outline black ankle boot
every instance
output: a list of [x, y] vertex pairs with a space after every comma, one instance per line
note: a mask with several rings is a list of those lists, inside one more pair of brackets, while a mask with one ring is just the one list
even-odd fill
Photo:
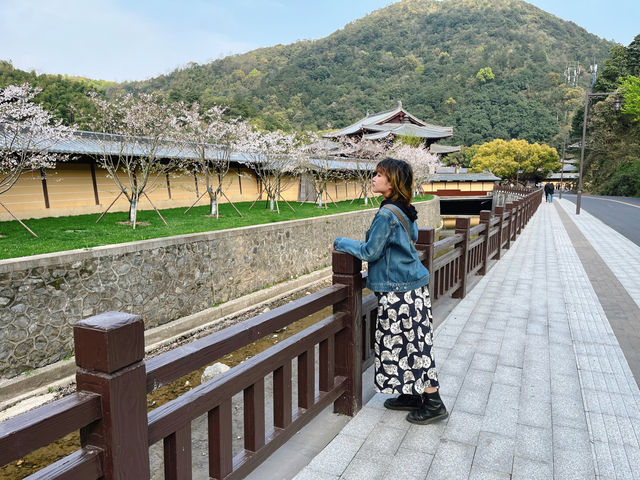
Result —
[[422, 399], [420, 395], [401, 394], [397, 398], [387, 399], [384, 403], [384, 407], [388, 409], [395, 410], [399, 410], [412, 411], [418, 408], [422, 405]]
[[431, 393], [426, 393], [422, 394], [422, 405], [417, 409], [409, 413], [406, 418], [411, 423], [423, 425], [446, 418], [449, 415], [443, 403], [438, 391]]

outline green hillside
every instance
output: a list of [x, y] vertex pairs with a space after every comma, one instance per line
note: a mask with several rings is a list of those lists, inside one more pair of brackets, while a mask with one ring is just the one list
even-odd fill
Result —
[[38, 75], [34, 72], [27, 72], [14, 68], [10, 62], [0, 60], [0, 89], [9, 85], [19, 85], [27, 82], [43, 90], [35, 99], [45, 108], [68, 124], [76, 124], [83, 128], [88, 128], [86, 121], [87, 114], [92, 111], [92, 105], [87, 95], [91, 90], [106, 93], [116, 86], [114, 82], [99, 81], [78, 77], [48, 74]]
[[[566, 22], [520, 0], [403, 0], [351, 23], [323, 39], [264, 48], [218, 60], [205, 65], [194, 65], [147, 81], [123, 84], [128, 91], [161, 91], [172, 99], [190, 102], [198, 100], [205, 106], [214, 102], [228, 104], [233, 113], [257, 119], [266, 127], [290, 129], [339, 127], [347, 125], [365, 114], [390, 108], [400, 99], [410, 112], [428, 121], [455, 126], [453, 142], [468, 145], [496, 138], [519, 138], [556, 143], [559, 129], [568, 123], [581, 94], [565, 84], [564, 72], [568, 62], [579, 62], [584, 72], [593, 61], [603, 63], [612, 45], [570, 22]], [[585, 86], [590, 74], [586, 73], [579, 80]]]

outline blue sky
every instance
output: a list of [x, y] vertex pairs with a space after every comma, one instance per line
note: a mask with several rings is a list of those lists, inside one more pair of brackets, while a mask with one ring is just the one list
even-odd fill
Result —
[[[315, 39], [323, 37], [374, 10], [390, 4], [395, 0], [225, 0], [185, 0], [181, 2], [164, 0], [0, 0], [0, 59], [12, 61], [15, 67], [40, 73], [58, 73], [118, 81], [143, 79], [169, 72], [190, 62], [205, 63], [230, 54], [244, 52], [259, 47], [291, 43], [301, 39]], [[599, 36], [626, 45], [640, 32], [640, 0], [532, 0], [534, 5], [563, 19], [572, 21]]]

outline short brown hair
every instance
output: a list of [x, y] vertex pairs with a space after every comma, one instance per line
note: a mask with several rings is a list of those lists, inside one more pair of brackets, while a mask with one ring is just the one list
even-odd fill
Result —
[[413, 191], [413, 172], [411, 166], [406, 162], [402, 160], [387, 157], [378, 163], [376, 167], [376, 171], [383, 174], [388, 178], [392, 188], [392, 194], [390, 198], [393, 201], [401, 201], [407, 205], [411, 204]]

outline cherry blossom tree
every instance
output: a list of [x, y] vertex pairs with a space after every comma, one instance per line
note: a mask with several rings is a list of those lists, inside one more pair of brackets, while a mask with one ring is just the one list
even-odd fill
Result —
[[247, 126], [236, 118], [227, 120], [224, 118], [225, 108], [216, 105], [201, 114], [199, 103], [194, 103], [190, 108], [181, 104], [182, 113], [179, 118], [181, 126], [181, 138], [184, 143], [184, 151], [190, 156], [190, 161], [185, 164], [185, 168], [205, 177], [206, 189], [193, 205], [208, 192], [210, 204], [210, 215], [219, 217], [218, 202], [218, 196], [222, 195], [234, 208], [239, 215], [243, 216], [240, 212], [224, 193], [224, 179], [228, 172], [230, 167], [231, 154], [244, 149], [247, 136]]
[[92, 121], [95, 130], [104, 134], [99, 143], [103, 150], [95, 157], [99, 165], [106, 170], [121, 192], [107, 209], [107, 212], [122, 194], [126, 197], [130, 204], [129, 219], [134, 230], [136, 226], [138, 205], [142, 197], [146, 198], [166, 225], [166, 222], [147, 194], [160, 179], [164, 179], [167, 173], [182, 164], [179, 156], [181, 147], [179, 142], [172, 140], [177, 128], [177, 117], [174, 105], [164, 105], [160, 99], [148, 94], [142, 94], [137, 98], [130, 94], [119, 96], [111, 100], [105, 100], [92, 93], [91, 98], [96, 108], [96, 113]]
[[413, 170], [414, 178], [414, 194], [418, 195], [422, 189], [422, 185], [430, 182], [431, 176], [435, 173], [436, 169], [439, 164], [439, 156], [430, 152], [422, 143], [414, 147], [403, 143], [397, 143], [390, 152], [392, 157], [405, 161], [410, 164]]
[[[273, 211], [274, 207], [280, 214], [278, 200], [282, 198], [293, 211], [292, 207], [282, 196], [282, 192], [290, 186], [288, 179], [298, 174], [303, 156], [299, 141], [294, 134], [289, 134], [279, 131], [265, 132], [252, 128], [247, 128], [245, 132], [246, 140], [243, 150], [246, 164], [254, 170], [262, 185], [262, 191], [266, 193], [269, 209]], [[254, 206], [258, 199], [255, 200], [250, 209]]]
[[390, 144], [385, 141], [374, 141], [363, 139], [358, 139], [347, 137], [341, 137], [339, 140], [339, 147], [338, 152], [342, 155], [347, 157], [354, 162], [355, 166], [354, 172], [361, 191], [357, 199], [363, 198], [365, 206], [369, 204], [369, 197], [375, 202], [375, 197], [371, 191], [372, 185], [372, 180], [375, 175], [375, 166], [377, 161], [389, 154]]
[[[55, 120], [53, 116], [40, 106], [33, 103], [33, 99], [41, 90], [26, 83], [21, 85], [12, 85], [0, 90], [0, 195], [4, 194], [13, 187], [23, 173], [27, 171], [49, 168], [54, 168], [57, 160], [65, 160], [66, 156], [50, 151], [57, 144], [72, 137], [73, 128], [62, 125], [60, 120]], [[1, 206], [33, 235], [38, 237], [1, 202]]]
[[[337, 208], [337, 206], [334, 199], [330, 196], [327, 186], [329, 181], [337, 181], [344, 178], [344, 172], [336, 168], [336, 162], [334, 154], [337, 149], [335, 142], [324, 139], [312, 132], [307, 132], [308, 145], [303, 148], [305, 155], [304, 159], [301, 165], [301, 173], [313, 182], [315, 201], [319, 208], [326, 208], [330, 199]], [[328, 198], [323, 203], [323, 196]]]

